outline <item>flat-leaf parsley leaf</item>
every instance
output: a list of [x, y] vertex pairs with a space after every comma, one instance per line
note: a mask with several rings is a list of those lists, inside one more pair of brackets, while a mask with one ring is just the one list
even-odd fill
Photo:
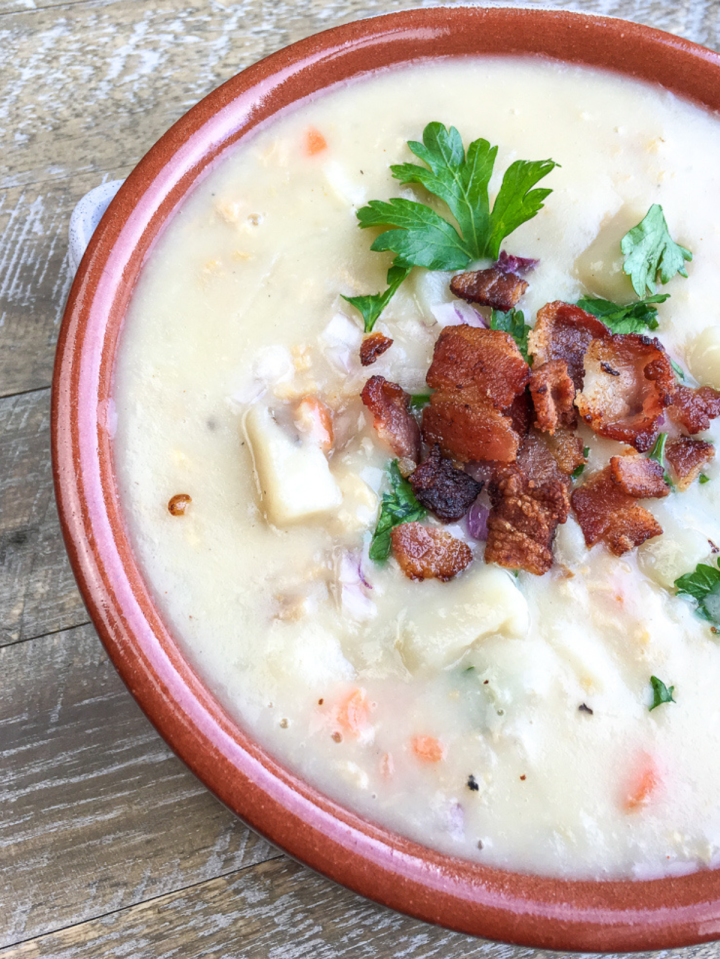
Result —
[[697, 603], [697, 614], [702, 618], [712, 623], [720, 623], [720, 571], [717, 567], [701, 563], [697, 565], [695, 570], [678, 578], [674, 584], [678, 594], [690, 595]]
[[529, 362], [528, 345], [528, 336], [531, 328], [525, 324], [524, 315], [522, 311], [514, 309], [504, 312], [493, 309], [491, 315], [490, 327], [494, 330], [501, 330], [509, 333], [513, 338], [526, 362]]
[[460, 134], [455, 127], [446, 128], [441, 122], [431, 122], [424, 129], [422, 142], [408, 141], [409, 148], [425, 165], [404, 163], [391, 166], [393, 176], [403, 184], [417, 183], [445, 204], [455, 220], [457, 227], [426, 204], [405, 198], [392, 198], [387, 201], [373, 200], [356, 212], [360, 228], [380, 226], [392, 227], [378, 235], [370, 247], [374, 251], [390, 251], [396, 254], [392, 269], [407, 271], [401, 279], [397, 272], [385, 292], [370, 296], [345, 298], [360, 309], [368, 332], [413, 265], [433, 270], [455, 270], [465, 268], [472, 260], [487, 257], [497, 259], [502, 241], [519, 226], [536, 215], [551, 190], [533, 187], [557, 165], [553, 160], [531, 161], [515, 160], [505, 172], [501, 186], [491, 210], [488, 190], [498, 149], [483, 138], [473, 141], [465, 152]]
[[676, 702], [673, 697], [674, 686], [667, 687], [662, 681], [655, 676], [651, 676], [650, 681], [653, 693], [653, 701], [649, 708], [650, 711], [665, 703]]
[[391, 490], [383, 495], [378, 521], [369, 549], [370, 559], [379, 563], [384, 562], [389, 556], [392, 548], [391, 533], [393, 528], [403, 523], [422, 520], [427, 514], [427, 510], [418, 502], [408, 481], [403, 478], [398, 467], [398, 460], [393, 460], [388, 468]]
[[678, 273], [687, 278], [684, 262], [692, 260], [692, 252], [678, 244], [671, 238], [661, 205], [653, 204], [642, 221], [634, 227], [622, 238], [621, 249], [625, 257], [624, 272], [630, 276], [633, 287], [638, 296], [643, 297], [647, 288], [651, 294], [655, 293], [658, 272], [663, 285]]
[[655, 294], [637, 302], [623, 306], [604, 299], [585, 297], [577, 301], [577, 306], [602, 320], [615, 334], [642, 333], [647, 329], [656, 329], [658, 324], [656, 304], [665, 302], [671, 294]]

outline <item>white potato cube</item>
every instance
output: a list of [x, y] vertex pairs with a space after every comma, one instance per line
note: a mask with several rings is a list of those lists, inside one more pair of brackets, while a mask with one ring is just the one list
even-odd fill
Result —
[[424, 667], [441, 668], [457, 660], [470, 646], [488, 636], [499, 633], [509, 637], [525, 637], [529, 627], [529, 614], [526, 600], [510, 574], [495, 566], [477, 564], [452, 583], [422, 583], [415, 602], [405, 612], [398, 638], [398, 649], [407, 668], [413, 672]]
[[688, 357], [688, 365], [692, 374], [702, 386], [710, 386], [716, 389], [720, 389], [720, 328], [711, 325], [701, 332], [695, 340]]
[[638, 550], [638, 564], [643, 573], [660, 585], [669, 589], [673, 587], [676, 579], [685, 574], [694, 570], [698, 563], [705, 560], [709, 551], [708, 538], [698, 531], [687, 528], [666, 529], [663, 536], [655, 537], [644, 544]]
[[262, 504], [271, 522], [278, 526], [290, 525], [337, 508], [342, 503], [342, 494], [330, 471], [326, 457], [316, 445], [305, 443], [280, 426], [265, 405], [253, 405], [244, 419], [245, 431], [251, 450], [258, 479]]

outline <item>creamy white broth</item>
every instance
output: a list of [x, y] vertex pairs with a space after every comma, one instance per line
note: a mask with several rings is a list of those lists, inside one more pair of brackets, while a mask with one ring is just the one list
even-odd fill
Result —
[[[661, 203], [674, 238], [694, 252], [688, 279], [672, 279], [656, 333], [693, 382], [720, 387], [720, 324], [717, 319], [715, 271], [720, 258], [719, 120], [657, 88], [597, 72], [529, 59], [468, 59], [396, 69], [330, 92], [263, 128], [221, 161], [176, 214], [143, 269], [126, 321], [117, 364], [115, 453], [126, 520], [139, 560], [178, 641], [224, 706], [281, 761], [348, 807], [428, 846], [513, 870], [574, 877], [657, 876], [684, 872], [720, 862], [720, 650], [710, 628], [672, 588], [674, 579], [711, 557], [709, 538], [720, 545], [720, 469], [711, 463], [709, 483], [645, 504], [666, 532], [619, 559], [598, 545], [588, 552], [574, 517], [558, 530], [553, 571], [540, 578], [483, 564], [483, 546], [469, 539], [463, 521], [443, 528], [471, 543], [475, 561], [451, 582], [411, 582], [393, 559], [379, 567], [366, 557], [391, 452], [379, 442], [358, 396], [369, 375], [381, 374], [414, 393], [423, 391], [438, 327], [431, 308], [449, 300], [448, 276], [415, 269], [375, 327], [395, 339], [392, 348], [367, 369], [360, 367], [361, 319], [340, 297], [382, 289], [390, 257], [368, 251], [372, 237], [357, 227], [355, 210], [369, 200], [414, 194], [391, 179], [389, 164], [411, 158], [406, 145], [433, 119], [457, 126], [466, 144], [481, 136], [500, 146], [491, 193], [511, 160], [552, 158], [561, 164], [542, 184], [554, 189], [543, 210], [503, 243], [509, 252], [541, 259], [521, 304], [529, 320], [549, 300], [576, 301], [583, 293], [632, 300], [617, 241], [656, 202]], [[319, 396], [335, 410], [335, 444], [328, 470], [339, 504], [320, 516], [288, 526], [271, 525], [256, 476], [258, 412], [271, 408], [282, 428], [294, 403], [307, 394]], [[356, 689], [364, 689], [369, 711], [356, 736], [338, 724], [338, 708]], [[591, 474], [622, 448], [583, 429]], [[625, 808], [650, 756], [660, 782], [647, 804]], [[675, 686], [675, 702], [650, 712], [652, 674]], [[441, 762], [421, 762], [409, 744], [424, 735], [442, 743]], [[308, 156], [305, 139], [310, 126], [323, 133], [328, 149]], [[184, 516], [170, 516], [166, 503], [178, 492], [193, 497]]]

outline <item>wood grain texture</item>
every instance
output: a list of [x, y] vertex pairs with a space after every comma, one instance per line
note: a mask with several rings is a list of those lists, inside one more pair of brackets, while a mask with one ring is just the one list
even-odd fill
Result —
[[0, 399], [0, 552], [0, 646], [88, 622], [88, 616], [75, 584], [61, 535], [53, 493], [50, 457], [50, 390], [44, 390]]
[[0, 946], [132, 905], [280, 854], [240, 823], [195, 779], [158, 736], [126, 690], [89, 625], [0, 650], [0, 859]]
[[[134, 957], [318, 959], [409, 957], [416, 959], [539, 959], [547, 954], [468, 939], [383, 910], [282, 857], [233, 818], [170, 753], [124, 689], [90, 627], [67, 629], [86, 619], [65, 558], [52, 499], [48, 432], [49, 386], [56, 337], [71, 279], [67, 259], [67, 226], [75, 201], [103, 180], [124, 176], [164, 130], [197, 100], [241, 68], [292, 41], [352, 18], [427, 4], [413, 0], [259, 0], [0, 0], [0, 357], [0, 482], [0, 644], [0, 686], [0, 959]], [[551, 0], [541, 5], [628, 17], [717, 48], [720, 43], [719, 0], [577, 0], [571, 4]], [[720, 959], [720, 946], [710, 945], [673, 954], [684, 959]]]
[[[153, 959], [315, 959], [530, 959], [556, 959], [561, 954], [480, 940], [421, 923], [368, 902], [283, 857], [114, 914], [0, 951], [0, 959]], [[682, 950], [681, 959], [716, 959], [718, 947], [711, 945]], [[636, 959], [658, 959], [678, 953], [635, 953]]]

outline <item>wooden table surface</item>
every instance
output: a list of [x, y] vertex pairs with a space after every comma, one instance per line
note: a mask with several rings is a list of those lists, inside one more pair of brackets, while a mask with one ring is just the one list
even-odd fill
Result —
[[[207, 92], [244, 67], [288, 43], [337, 23], [418, 4], [417, 0], [247, 0], [0, 0], [0, 733], [0, 959], [40, 957], [159, 959], [165, 957], [319, 959], [383, 957], [422, 959], [540, 957], [540, 952], [475, 940], [389, 912], [308, 871], [250, 832], [204, 789], [159, 738], [119, 680], [91, 626], [66, 559], [53, 499], [49, 446], [49, 389], [57, 334], [72, 277], [67, 254], [67, 227], [72, 208], [85, 192], [104, 181], [124, 177], [164, 130]], [[719, 0], [583, 0], [573, 4], [543, 4], [629, 17], [717, 48], [720, 43]], [[720, 957], [720, 945], [683, 950], [686, 957]]]

